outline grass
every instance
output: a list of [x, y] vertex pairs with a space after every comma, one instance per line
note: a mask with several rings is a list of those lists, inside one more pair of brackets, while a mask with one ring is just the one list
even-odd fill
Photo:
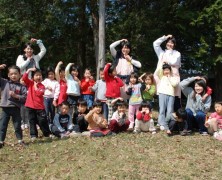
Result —
[[12, 125], [10, 124], [5, 147], [0, 150], [0, 175], [1, 179], [54, 179], [113, 179], [125, 179], [129, 180], [140, 179], [159, 179], [163, 180], [174, 179], [183, 179], [187, 180], [192, 179], [221, 179], [222, 167], [222, 143], [209, 136], [202, 136], [197, 133], [192, 136], [183, 137], [179, 136], [167, 137], [164, 132], [159, 132], [153, 136], [149, 133], [133, 134], [123, 133], [112, 137], [98, 138], [78, 137], [62, 140], [56, 139], [52, 141], [48, 139], [41, 139], [34, 143], [30, 143], [27, 130], [25, 133], [25, 141], [29, 144], [25, 147], [21, 147], [15, 144], [16, 140], [13, 131]]

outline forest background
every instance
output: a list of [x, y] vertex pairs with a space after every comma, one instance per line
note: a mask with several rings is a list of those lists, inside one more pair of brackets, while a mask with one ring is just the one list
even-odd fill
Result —
[[[222, 1], [218, 0], [120, 0], [107, 0], [105, 3], [105, 62], [111, 62], [112, 58], [109, 49], [109, 45], [113, 42], [120, 39], [127, 38], [131, 43], [133, 48], [132, 53], [142, 64], [141, 72], [148, 71], [153, 72], [156, 67], [157, 59], [152, 44], [152, 42], [163, 35], [171, 34], [175, 36], [177, 40], [176, 49], [182, 53], [182, 66], [181, 71], [182, 77], [189, 76], [196, 74], [204, 74], [209, 76], [214, 90], [214, 98], [218, 100], [222, 99], [222, 27]], [[96, 65], [98, 61], [99, 29], [99, 1], [95, 0], [39, 0], [35, 1], [23, 0], [0, 0], [0, 64], [5, 63], [8, 65], [15, 64], [18, 55], [23, 53], [23, 45], [32, 38], [42, 39], [47, 50], [47, 52], [40, 64], [43, 69], [48, 66], [55, 66], [61, 59], [65, 64], [72, 62], [79, 66], [82, 72], [87, 66], [96, 71]], [[40, 51], [36, 45], [35, 52]]]

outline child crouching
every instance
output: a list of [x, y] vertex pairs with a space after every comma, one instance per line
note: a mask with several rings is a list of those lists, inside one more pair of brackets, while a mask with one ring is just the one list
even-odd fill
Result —
[[136, 115], [135, 125], [134, 129], [134, 133], [140, 133], [141, 131], [143, 132], [147, 132], [149, 131], [153, 133], [151, 134], [155, 134], [156, 132], [156, 130], [154, 126], [154, 122], [152, 118], [151, 110], [151, 106], [149, 102], [147, 101], [143, 101], [140, 106], [139, 111]]

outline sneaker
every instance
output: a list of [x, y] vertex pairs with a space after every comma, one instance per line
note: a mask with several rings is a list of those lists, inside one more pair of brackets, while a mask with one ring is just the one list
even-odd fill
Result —
[[204, 136], [207, 136], [209, 134], [206, 132], [201, 132], [200, 134]]
[[139, 134], [141, 132], [138, 130], [134, 130], [133, 133], [135, 134]]
[[50, 133], [49, 138], [54, 139], [55, 139], [55, 135], [51, 134]]
[[64, 139], [69, 137], [67, 134], [63, 133], [60, 134], [61, 139]]
[[24, 132], [25, 128], [25, 125], [23, 124], [22, 123], [21, 128]]
[[36, 125], [37, 130], [41, 129], [40, 128], [39, 125]]
[[29, 128], [28, 124], [24, 124], [24, 128], [27, 129]]
[[214, 132], [213, 135], [214, 138], [218, 137], [219, 133], [218, 132]]
[[155, 132], [157, 131], [152, 131], [151, 135], [152, 133], [152, 135], [157, 133]]
[[169, 130], [166, 131], [166, 132], [168, 136], [171, 136], [172, 134], [173, 133]]
[[23, 140], [18, 140], [18, 144], [21, 146], [25, 146], [25, 144]]
[[82, 133], [73, 131], [74, 132], [72, 132], [68, 135], [71, 137], [77, 137], [82, 136]]
[[190, 130], [184, 130], [180, 132], [180, 135], [183, 136], [191, 135], [192, 131]]
[[4, 144], [4, 142], [0, 142], [0, 149], [3, 148]]
[[164, 126], [160, 126], [160, 130], [163, 131], [165, 130]]

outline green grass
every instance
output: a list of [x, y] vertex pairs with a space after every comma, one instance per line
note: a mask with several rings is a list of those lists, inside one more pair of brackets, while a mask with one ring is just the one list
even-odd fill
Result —
[[3, 149], [0, 149], [0, 175], [1, 179], [88, 179], [177, 179], [221, 179], [222, 167], [222, 143], [209, 136], [207, 137], [202, 136], [197, 133], [193, 136], [184, 137], [180, 136], [167, 137], [163, 131], [153, 135], [149, 133], [133, 134], [123, 133], [113, 137], [97, 138], [79, 137], [62, 140], [56, 139], [52, 141], [45, 139], [41, 139], [35, 143], [31, 143], [28, 138], [28, 132], [25, 132], [25, 141], [29, 143], [25, 148], [15, 145], [16, 141], [11, 124], [10, 125], [6, 141], [7, 143]]

